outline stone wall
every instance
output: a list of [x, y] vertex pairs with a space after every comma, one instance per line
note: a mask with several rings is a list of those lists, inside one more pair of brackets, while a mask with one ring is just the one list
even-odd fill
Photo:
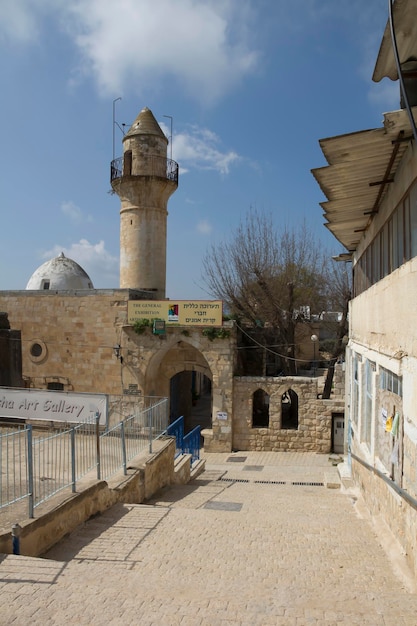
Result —
[[[343, 398], [327, 400], [318, 399], [319, 390], [318, 379], [295, 377], [276, 378], [258, 377], [240, 377], [234, 379], [233, 449], [240, 450], [278, 451], [282, 450], [315, 451], [323, 453], [331, 452], [331, 446], [332, 412], [344, 412], [344, 402]], [[288, 389], [292, 389], [298, 395], [298, 429], [282, 429], [281, 397]], [[269, 413], [270, 419], [268, 428], [252, 428], [253, 393], [259, 389], [265, 391], [270, 397]]]
[[84, 290], [86, 291], [48, 292], [28, 291], [0, 292], [0, 309], [8, 311], [11, 326], [21, 332], [22, 344], [22, 370], [28, 386], [36, 388], [47, 388], [48, 383], [61, 383], [65, 391], [122, 394], [120, 363], [114, 356], [113, 346], [120, 343], [121, 326], [127, 321], [127, 302], [132, 293], [128, 290]]
[[[170, 396], [170, 380], [176, 373], [197, 371], [207, 376], [212, 381], [213, 415], [222, 412], [232, 415], [232, 394], [236, 339], [233, 325], [229, 324], [229, 336], [212, 340], [204, 335], [201, 328], [184, 327], [168, 328], [164, 336], [154, 336], [150, 328], [138, 336], [127, 323], [127, 304], [130, 299], [136, 299], [145, 294], [134, 290], [115, 290], [67, 291], [56, 292], [20, 291], [0, 292], [0, 310], [8, 310], [11, 323], [22, 335], [22, 363], [23, 376], [28, 387], [44, 389], [51, 383], [61, 383], [64, 391], [99, 393], [120, 397], [133, 387], [139, 396]], [[120, 356], [116, 358], [113, 347], [120, 345]]]
[[[277, 451], [281, 450], [314, 451], [327, 454], [332, 448], [332, 414], [344, 414], [345, 404], [345, 371], [344, 364], [336, 364], [331, 398], [323, 401], [320, 396], [324, 385], [324, 378], [286, 377], [235, 377], [233, 381], [233, 412], [231, 420], [213, 420], [213, 427], [202, 431], [205, 452], [228, 452], [235, 450]], [[298, 395], [298, 429], [282, 429], [281, 400], [282, 394], [290, 388]], [[253, 395], [259, 388], [270, 396], [269, 417], [269, 428], [252, 428]]]
[[20, 331], [11, 329], [7, 312], [0, 312], [0, 386], [21, 387], [25, 386], [22, 377], [21, 335]]
[[413, 498], [417, 499], [417, 428], [408, 422], [407, 421], [404, 425], [405, 432], [402, 443], [403, 449], [403, 487]]
[[[172, 377], [181, 372], [198, 372], [210, 379], [212, 392], [211, 427], [204, 434], [204, 448], [210, 452], [229, 452], [233, 449], [274, 450], [285, 449], [331, 451], [332, 411], [343, 412], [344, 385], [340, 366], [336, 366], [332, 399], [326, 402], [317, 398], [323, 389], [318, 387], [318, 378], [233, 377], [236, 370], [236, 329], [232, 321], [224, 324], [224, 337], [208, 337], [200, 327], [167, 327], [165, 334], [157, 336], [148, 328], [138, 335], [127, 322], [128, 300], [144, 297], [143, 291], [121, 289], [48, 292], [28, 291], [0, 292], [0, 310], [8, 310], [11, 325], [22, 334], [22, 373], [28, 387], [44, 389], [51, 383], [60, 383], [65, 391], [107, 394], [112, 397], [122, 397], [131, 392], [135, 401], [146, 396], [170, 397]], [[296, 430], [281, 429], [281, 395], [290, 387], [299, 396], [299, 424]], [[271, 396], [269, 429], [252, 428], [252, 395], [260, 387]], [[119, 345], [119, 358], [114, 351], [115, 345]], [[188, 379], [184, 377], [184, 389]]]
[[417, 511], [394, 491], [384, 480], [352, 458], [352, 473], [355, 483], [359, 486], [361, 493], [368, 508], [375, 521], [380, 519], [389, 527], [405, 553], [409, 566], [417, 576]]

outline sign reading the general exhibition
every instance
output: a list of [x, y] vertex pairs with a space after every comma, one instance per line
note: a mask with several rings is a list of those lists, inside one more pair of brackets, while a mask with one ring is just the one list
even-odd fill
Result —
[[167, 325], [173, 326], [177, 325], [206, 326], [222, 326], [222, 301], [204, 301], [200, 300], [190, 301], [139, 301], [128, 301], [128, 323], [131, 324], [138, 320], [145, 319], [155, 320], [156, 319], [165, 321]]

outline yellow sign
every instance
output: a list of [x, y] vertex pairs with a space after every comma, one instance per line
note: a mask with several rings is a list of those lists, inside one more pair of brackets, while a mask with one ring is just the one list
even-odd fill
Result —
[[128, 301], [128, 323], [133, 324], [136, 320], [147, 319], [152, 320], [157, 319], [164, 320], [168, 326], [182, 326], [186, 325], [195, 326], [222, 326], [222, 301], [204, 301], [200, 300], [190, 301], [139, 301]]

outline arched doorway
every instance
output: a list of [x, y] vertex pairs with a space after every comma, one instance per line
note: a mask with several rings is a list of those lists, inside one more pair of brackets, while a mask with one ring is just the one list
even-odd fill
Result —
[[212, 374], [208, 362], [202, 353], [188, 341], [178, 340], [165, 350], [159, 350], [152, 359], [147, 370], [146, 377], [147, 387], [151, 395], [169, 396], [169, 418], [170, 424], [180, 416], [184, 417], [185, 434], [198, 425], [203, 429], [212, 429]]
[[186, 433], [199, 426], [203, 429], [212, 428], [212, 387], [210, 378], [204, 374], [195, 370], [189, 371], [185, 370], [177, 373], [170, 379], [170, 422], [174, 421], [179, 415], [184, 415], [184, 428]]

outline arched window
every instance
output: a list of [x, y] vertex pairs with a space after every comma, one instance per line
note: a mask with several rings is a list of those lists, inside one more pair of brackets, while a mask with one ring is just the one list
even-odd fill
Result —
[[64, 391], [64, 384], [59, 382], [48, 382], [47, 385], [47, 389], [50, 390]]
[[269, 395], [261, 389], [259, 389], [253, 393], [253, 399], [252, 422], [252, 428], [269, 428]]
[[281, 399], [281, 429], [298, 429], [298, 395], [291, 389], [289, 389], [283, 393]]
[[129, 150], [124, 153], [123, 176], [130, 176], [132, 172], [132, 152], [133, 151]]

